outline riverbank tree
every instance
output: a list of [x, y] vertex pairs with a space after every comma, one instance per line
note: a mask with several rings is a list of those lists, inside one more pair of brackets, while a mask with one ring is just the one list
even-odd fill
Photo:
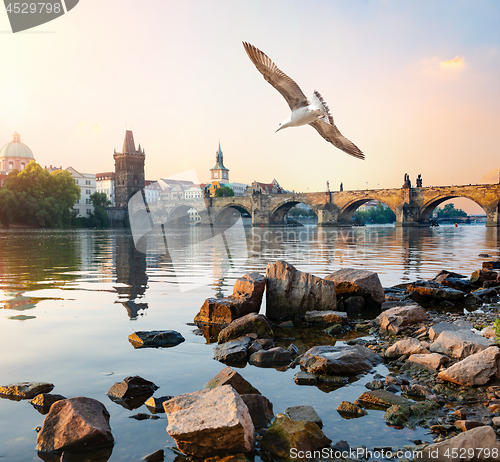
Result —
[[356, 211], [351, 219], [364, 223], [377, 224], [381, 224], [394, 223], [396, 219], [395, 213], [391, 209], [380, 202], [378, 202], [376, 206], [369, 209], [365, 211]]
[[69, 226], [71, 222], [71, 212], [74, 204], [80, 197], [80, 189], [75, 183], [73, 178], [67, 170], [58, 170], [51, 173], [32, 160], [21, 172], [15, 170], [9, 173], [0, 192], [0, 220], [3, 226], [7, 226], [12, 223], [18, 223], [37, 227], [52, 228]]
[[447, 203], [444, 207], [436, 209], [434, 213], [434, 217], [438, 219], [443, 219], [450, 218], [450, 219], [458, 217], [468, 217], [467, 213], [461, 209], [456, 209], [453, 203]]

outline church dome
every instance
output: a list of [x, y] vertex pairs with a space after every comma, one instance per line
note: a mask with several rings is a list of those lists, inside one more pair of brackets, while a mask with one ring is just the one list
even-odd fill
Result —
[[0, 151], [0, 159], [7, 158], [18, 158], [25, 159], [34, 160], [33, 154], [30, 148], [25, 144], [20, 141], [20, 136], [16, 131], [13, 136], [13, 141], [8, 143], [4, 145]]

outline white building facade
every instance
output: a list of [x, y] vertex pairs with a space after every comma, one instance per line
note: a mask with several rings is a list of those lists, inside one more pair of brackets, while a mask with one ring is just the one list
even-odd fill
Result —
[[96, 192], [96, 175], [89, 173], [81, 173], [72, 167], [69, 167], [65, 169], [70, 172], [77, 186], [79, 186], [81, 191], [80, 199], [75, 202], [73, 208], [77, 213], [77, 217], [88, 217], [93, 211], [93, 206], [89, 196]]
[[113, 208], [115, 205], [115, 187], [114, 172], [104, 172], [102, 173], [98, 173], [95, 175], [96, 179], [96, 192], [105, 193]]

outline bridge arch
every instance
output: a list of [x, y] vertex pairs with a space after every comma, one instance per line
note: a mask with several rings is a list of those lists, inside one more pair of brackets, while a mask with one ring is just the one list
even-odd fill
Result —
[[290, 209], [299, 204], [303, 204], [310, 208], [318, 217], [318, 207], [301, 198], [289, 198], [272, 208], [270, 214], [270, 226], [286, 226], [286, 215]]
[[447, 201], [456, 198], [465, 198], [470, 200], [475, 203], [483, 209], [486, 214], [488, 214], [488, 210], [484, 206], [484, 204], [482, 204], [473, 197], [467, 194], [458, 194], [443, 194], [435, 197], [429, 200], [423, 204], [419, 211], [419, 220], [420, 224], [429, 224], [431, 215], [438, 206]]
[[368, 196], [369, 197], [357, 198], [352, 200], [346, 204], [341, 208], [338, 216], [338, 220], [339, 224], [352, 224], [352, 218], [357, 209], [367, 202], [373, 201], [377, 201], [382, 203], [391, 209], [395, 213], [396, 217], [396, 221], [401, 221], [402, 211], [397, 208], [395, 208], [382, 199], [375, 196], [372, 197]]
[[220, 208], [216, 213], [214, 223], [217, 225], [226, 225], [235, 223], [240, 217], [244, 216], [248, 217], [252, 217], [252, 210], [242, 204], [230, 203]]
[[172, 225], [182, 225], [189, 224], [191, 215], [190, 211], [194, 209], [198, 215], [202, 219], [194, 220], [190, 220], [195, 222], [203, 220], [203, 216], [207, 214], [207, 210], [203, 201], [198, 201], [194, 202], [188, 202], [186, 203], [180, 202], [170, 209], [168, 213], [168, 218], [167, 222]]

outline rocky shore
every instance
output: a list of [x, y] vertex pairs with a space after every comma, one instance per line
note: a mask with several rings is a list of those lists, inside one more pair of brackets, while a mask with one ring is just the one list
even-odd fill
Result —
[[[285, 261], [268, 264], [266, 275], [250, 273], [237, 280], [230, 297], [206, 299], [194, 320], [198, 333], [214, 344], [214, 359], [222, 363], [222, 370], [199, 391], [173, 396], [154, 396], [159, 386], [143, 378], [132, 376], [114, 384], [107, 393], [112, 401], [128, 409], [136, 409], [144, 404], [149, 412], [130, 416], [140, 420], [154, 418], [159, 413], [166, 413], [168, 420], [167, 432], [175, 440], [178, 457], [217, 460], [252, 460], [257, 456], [264, 460], [365, 460], [371, 450], [372, 460], [387, 457], [402, 461], [500, 461], [500, 348], [493, 323], [500, 315], [500, 262], [487, 261], [469, 277], [443, 270], [433, 280], [423, 280], [384, 289], [376, 273], [357, 269], [342, 269], [322, 278], [298, 270]], [[281, 370], [295, 369], [294, 380], [298, 386], [315, 386], [336, 389], [356, 380], [364, 381], [366, 389], [354, 402], [339, 401], [337, 411], [344, 419], [363, 419], [369, 409], [383, 410], [386, 424], [397, 428], [426, 428], [430, 436], [427, 442], [416, 440], [403, 447], [379, 448], [351, 447], [348, 441], [331, 441], [322, 430], [323, 423], [315, 408], [301, 404], [285, 409], [273, 409], [273, 403], [233, 368], [244, 364]], [[0, 397], [17, 400], [30, 399], [35, 408], [46, 416], [37, 436], [37, 449], [42, 460], [58, 461], [70, 456], [72, 461], [108, 461], [114, 440], [106, 407], [97, 400], [83, 397], [69, 398], [52, 394], [53, 384], [28, 382], [0, 387]], [[129, 339], [134, 348], [173, 348], [185, 339], [175, 331], [134, 332]], [[301, 341], [283, 342], [278, 332], [287, 328], [318, 333], [313, 346]], [[164, 460], [164, 448], [145, 456], [144, 461]], [[390, 370], [386, 376], [372, 373], [380, 363]], [[264, 294], [266, 298], [265, 315], [261, 310]]]

